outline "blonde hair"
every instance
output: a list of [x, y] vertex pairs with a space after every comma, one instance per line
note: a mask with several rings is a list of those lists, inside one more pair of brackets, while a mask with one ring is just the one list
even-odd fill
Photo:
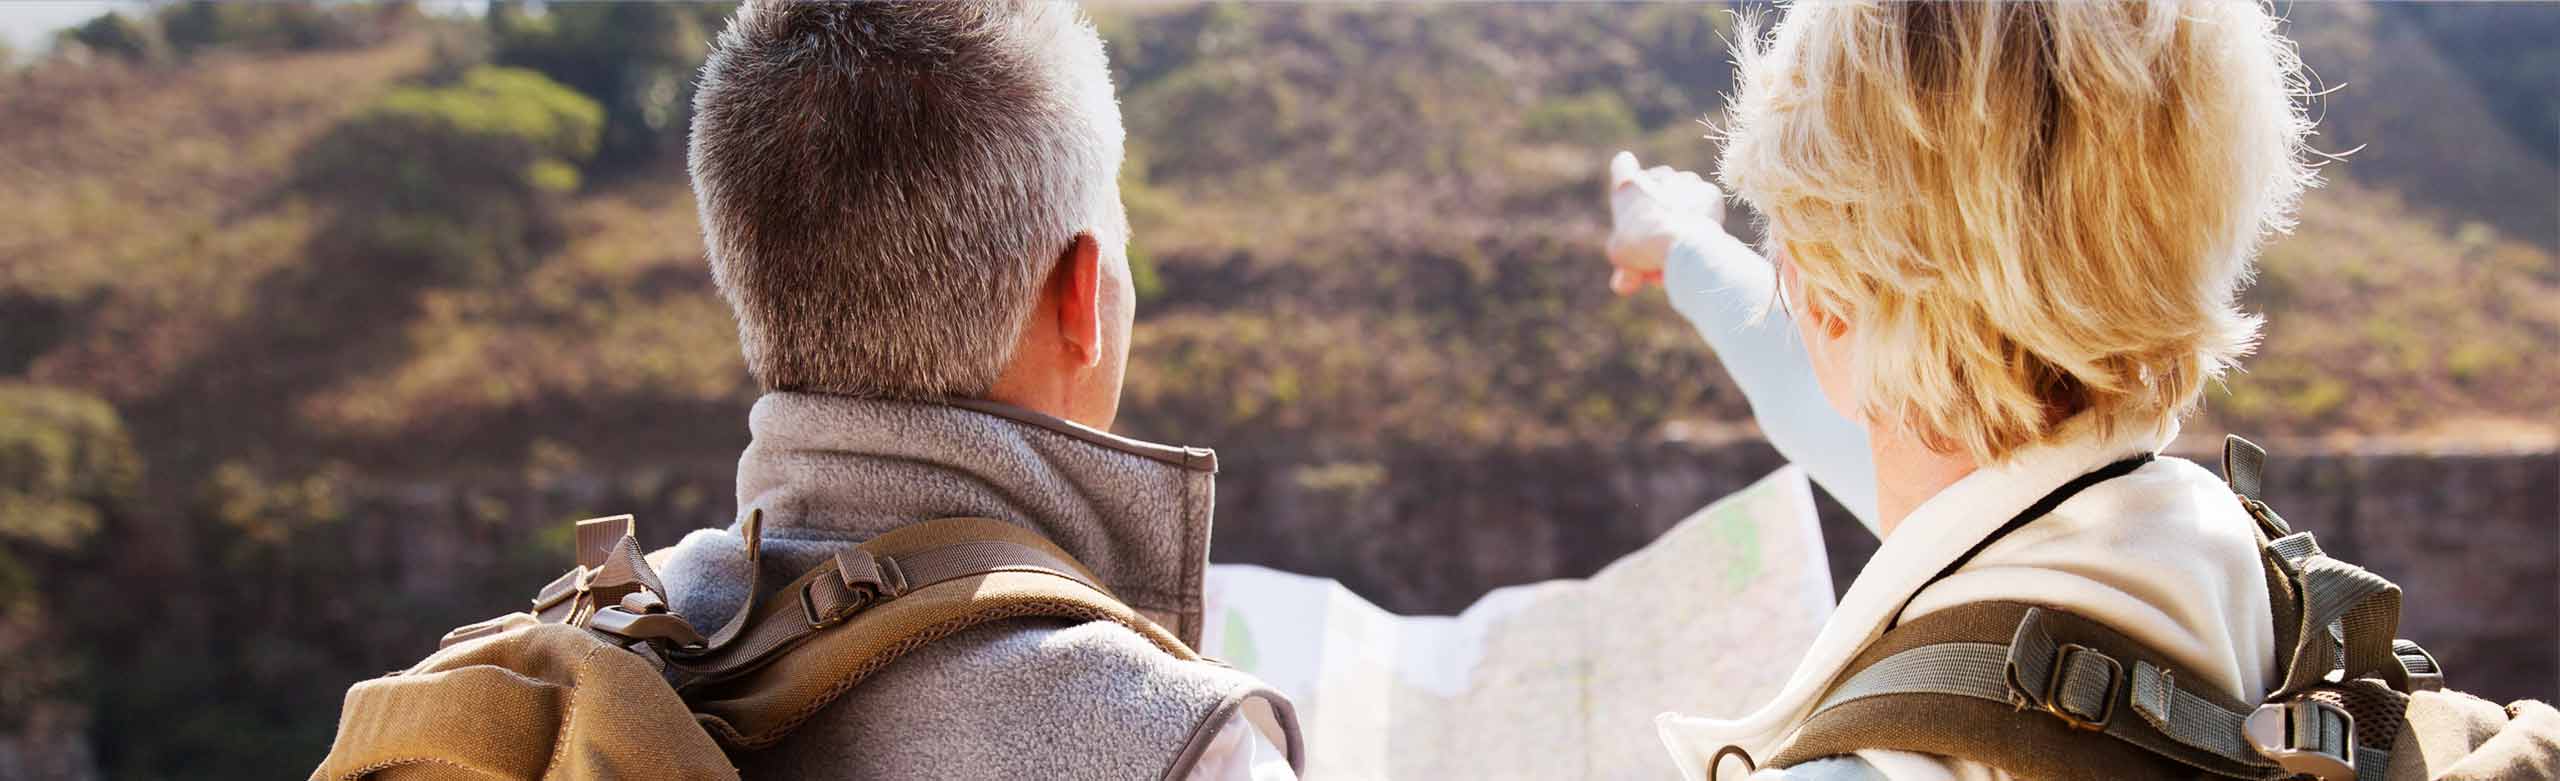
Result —
[[2253, 342], [2258, 323], [2233, 301], [2262, 239], [2290, 227], [2291, 207], [2315, 178], [2304, 149], [2307, 129], [2299, 59], [2264, 8], [2246, 0], [2186, 2], [1926, 3], [1824, 2], [1794, 6], [1766, 39], [1739, 46], [1737, 88], [1724, 128], [1721, 181], [1760, 212], [1773, 246], [1788, 253], [1799, 277], [1796, 300], [1853, 323], [1851, 363], [1871, 421], [1918, 434], [1939, 449], [1994, 464], [2084, 412], [2106, 431], [2134, 425], [2166, 431]]

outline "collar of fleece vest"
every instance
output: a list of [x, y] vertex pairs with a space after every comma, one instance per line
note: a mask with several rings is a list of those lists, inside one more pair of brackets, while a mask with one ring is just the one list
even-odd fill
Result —
[[[1144, 443], [1019, 408], [979, 401], [915, 403], [799, 393], [771, 393], [757, 401], [749, 418], [753, 441], [740, 459], [737, 481], [738, 514], [763, 510], [764, 578], [783, 583], [848, 546], [902, 526], [939, 518], [974, 515], [1008, 521], [1040, 533], [1091, 569], [1117, 596], [1195, 645], [1200, 641], [1203, 572], [1206, 565], [1216, 459], [1211, 450]], [[744, 549], [735, 525], [728, 529], [695, 531], [674, 549], [663, 572], [677, 609], [698, 625], [716, 626], [743, 604]]]

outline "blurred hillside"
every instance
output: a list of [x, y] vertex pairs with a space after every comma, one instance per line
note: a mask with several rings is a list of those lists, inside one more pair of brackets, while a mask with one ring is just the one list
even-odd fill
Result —
[[[416, 657], [442, 628], [501, 609], [567, 561], [561, 520], [643, 507], [657, 537], [727, 518], [726, 484], [754, 391], [704, 269], [680, 155], [691, 71], [727, 9], [666, 4], [495, 6], [485, 19], [425, 16], [404, 5], [180, 4], [79, 26], [53, 51], [0, 76], [0, 648], [23, 662], [0, 669], [0, 777], [275, 777], [317, 760], [345, 684]], [[1635, 442], [1749, 440], [1748, 412], [1712, 357], [1654, 295], [1620, 302], [1602, 284], [1602, 162], [1616, 149], [1695, 169], [1714, 159], [1699, 123], [1731, 83], [1722, 10], [1684, 6], [1247, 7], [1104, 8], [1130, 142], [1126, 181], [1143, 302], [1125, 422], [1132, 435], [1218, 447], [1243, 483], [1355, 495], [1385, 481], [1414, 496], [1466, 493], [1483, 472], [1402, 469], [1385, 454], [1429, 450], [1531, 469], [1559, 486], [1634, 479], [1605, 462], [1575, 474], [1551, 454]], [[2545, 352], [2560, 341], [2560, 47], [2560, 7], [2337, 4], [2288, 5], [2293, 33], [2324, 86], [2321, 147], [2347, 154], [2305, 205], [2301, 229], [2269, 250], [2249, 302], [2270, 317], [2265, 346], [2190, 429], [2330, 444], [2546, 450], [2559, 438], [2560, 380]], [[1377, 557], [1301, 550], [1336, 533], [1323, 506], [1231, 513], [1235, 544], [1219, 551], [1386, 587]], [[1400, 609], [1442, 609], [1472, 581], [1380, 597]], [[1527, 517], [1493, 534], [1560, 534]]]

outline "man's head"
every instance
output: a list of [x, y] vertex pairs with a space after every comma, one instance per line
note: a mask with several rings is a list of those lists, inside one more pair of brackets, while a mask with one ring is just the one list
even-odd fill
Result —
[[688, 160], [713, 276], [737, 318], [748, 368], [767, 389], [897, 399], [986, 398], [1013, 403], [1105, 428], [1116, 411], [1134, 304], [1125, 257], [1127, 229], [1116, 183], [1124, 136], [1099, 37], [1072, 6], [1035, 0], [850, 4], [747, 0], [719, 38], [701, 73]]
[[2051, 435], [2066, 416], [2088, 415], [2103, 428], [2167, 429], [2248, 348], [2258, 323], [2233, 303], [2262, 237], [2287, 225], [2293, 203], [2313, 177], [2305, 159], [2299, 61], [2260, 3], [2193, 0], [2178, 2], [1809, 3], [1792, 7], [1766, 42], [1745, 46], [1720, 169], [1725, 183], [1762, 213], [1827, 393], [1851, 414], [1987, 464]]

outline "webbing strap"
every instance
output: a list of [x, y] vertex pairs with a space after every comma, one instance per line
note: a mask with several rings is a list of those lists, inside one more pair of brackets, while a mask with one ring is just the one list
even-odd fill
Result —
[[[750, 508], [748, 515], [739, 524], [748, 560], [746, 592], [751, 600], [759, 593], [761, 574], [761, 534], [762, 516], [761, 507]], [[730, 646], [747, 625], [752, 610], [742, 607], [727, 622], [705, 641], [703, 652], [715, 651]]]
[[2246, 742], [2242, 729], [2246, 716], [2229, 710], [2176, 684], [2174, 672], [2137, 659], [2132, 679], [2131, 706], [2146, 722], [2172, 740], [2222, 756], [2244, 761], [2255, 760], [2259, 754]]
[[670, 666], [681, 673], [680, 685], [688, 686], [731, 678], [755, 669], [786, 650], [872, 606], [936, 584], [996, 572], [1034, 573], [1061, 578], [1110, 600], [1109, 591], [1085, 575], [1081, 567], [1047, 550], [1006, 540], [968, 539], [898, 555], [879, 554], [870, 544], [840, 550], [836, 556], [776, 591], [773, 599], [745, 606], [723, 631], [734, 636], [696, 652], [671, 654]]
[[2292, 534], [2289, 524], [2262, 500], [2266, 451], [2254, 443], [2237, 435], [2226, 435], [2223, 472], [2226, 481], [2244, 508], [2252, 517], [2262, 534], [2271, 539]]
[[[2005, 678], [2011, 649], [1996, 644], [1948, 643], [1909, 650], [1886, 659], [1854, 676], [1818, 706], [1813, 717], [1840, 705], [1868, 698], [1912, 694], [1955, 695], [2026, 707], [2036, 707], [2015, 694]], [[2272, 771], [2274, 767], [2237, 739], [2240, 715], [2214, 708], [2181, 707], [2167, 713], [2172, 729], [2145, 733], [2151, 714], [2141, 722], [2119, 718], [2107, 720], [2097, 732], [2180, 760], [2175, 745], [2201, 751], [2231, 763]], [[2204, 739], [2218, 729], [2229, 729], [2230, 739]], [[2089, 708], [2085, 699], [2073, 708]]]
[[[1860, 670], [1829, 692], [1806, 718], [1810, 724], [1832, 709], [1860, 700], [1905, 695], [1953, 695], [2006, 704], [2020, 710], [2042, 711], [2074, 727], [2099, 733], [2195, 769], [2227, 777], [2254, 778], [2270, 775], [2277, 767], [2252, 749], [2240, 731], [2246, 716], [2208, 696], [2181, 687], [2169, 668], [2140, 659], [2122, 660], [2078, 643], [2057, 641], [2048, 630], [2047, 610], [2033, 607], [2024, 614], [2010, 643], [1963, 641], [1924, 644], [1892, 654]], [[2123, 718], [2119, 705], [2129, 705], [2141, 718]], [[2342, 751], [2349, 743], [2331, 743]]]
[[2227, 483], [2239, 497], [2246, 501], [2253, 501], [2262, 499], [2264, 465], [2266, 456], [2265, 450], [2254, 443], [2235, 434], [2227, 434], [2224, 452], [2224, 474]]
[[[629, 514], [578, 521], [574, 541], [579, 564], [545, 586], [535, 597], [529, 612], [540, 621], [586, 627], [623, 638], [668, 647], [698, 646], [703, 638], [680, 617], [673, 614], [664, 600], [665, 587], [647, 562], [635, 535], [635, 521]], [[500, 631], [501, 624], [486, 622], [454, 630], [443, 639], [442, 648]]]
[[1817, 705], [1813, 712], [1818, 714], [1845, 703], [1874, 696], [1916, 693], [1941, 694], [1973, 697], [2011, 704], [2004, 676], [2009, 655], [2008, 647], [1993, 643], [1954, 643], [1924, 646], [1899, 653], [1859, 672], [1836, 688]]
[[2344, 679], [2377, 678], [2397, 690], [2407, 691], [2410, 676], [2394, 643], [2401, 606], [2399, 587], [2360, 567], [2326, 556], [2308, 531], [2274, 541], [2268, 545], [2294, 567], [2302, 604], [2293, 646], [2284, 659], [2284, 682], [2274, 697], [2295, 695], [2323, 682], [2328, 672], [2343, 665]]

